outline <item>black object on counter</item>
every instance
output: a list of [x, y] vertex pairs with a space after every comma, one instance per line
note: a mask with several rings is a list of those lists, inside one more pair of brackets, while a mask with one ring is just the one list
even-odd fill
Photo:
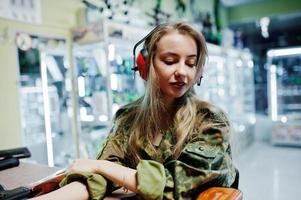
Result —
[[31, 154], [27, 148], [25, 147], [21, 147], [19, 148], [10, 149], [4, 150], [0, 150], [0, 170], [2, 170], [17, 166], [19, 165], [19, 159], [23, 158], [27, 158], [31, 156]]
[[0, 191], [0, 200], [17, 200], [26, 199], [30, 197], [31, 197], [32, 193], [31, 189], [30, 189], [26, 187], [20, 187], [10, 190], [8, 190]]

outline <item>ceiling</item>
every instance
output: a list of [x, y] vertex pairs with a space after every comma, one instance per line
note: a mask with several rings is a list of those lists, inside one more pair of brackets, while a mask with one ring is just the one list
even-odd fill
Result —
[[[301, 12], [297, 13], [281, 15], [270, 17], [269, 32], [284, 32], [297, 30], [301, 30]], [[249, 35], [260, 34], [260, 31], [259, 20], [257, 21], [253, 21], [241, 23], [232, 24], [231, 23], [230, 28], [236, 30], [240, 30], [244, 32], [245, 34]]]
[[238, 23], [229, 25], [229, 28], [235, 31], [238, 31], [242, 33], [242, 35], [245, 47], [250, 48], [253, 53], [258, 52], [256, 53], [264, 55], [268, 49], [275, 48], [287, 47], [296, 46], [301, 46], [301, 12], [298, 13], [288, 14], [275, 16], [270, 18], [270, 23], [268, 27], [269, 37], [265, 39], [261, 34], [261, 29], [258, 21], [253, 21], [242, 23]]

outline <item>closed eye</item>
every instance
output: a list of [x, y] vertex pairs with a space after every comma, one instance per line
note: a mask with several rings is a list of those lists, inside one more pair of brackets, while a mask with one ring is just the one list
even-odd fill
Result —
[[163, 61], [165, 64], [170, 65], [174, 64], [176, 62], [172, 61]]
[[194, 68], [195, 64], [187, 64], [188, 66], [192, 68], [193, 66]]
[[187, 66], [191, 67], [191, 68], [195, 66], [195, 63], [186, 63]]
[[195, 59], [189, 59], [187, 60], [186, 61], [186, 65], [190, 67], [191, 67], [191, 68], [196, 66], [196, 62]]

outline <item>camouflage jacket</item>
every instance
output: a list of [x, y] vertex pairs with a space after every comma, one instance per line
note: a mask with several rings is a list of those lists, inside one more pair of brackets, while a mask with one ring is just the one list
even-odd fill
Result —
[[[136, 176], [138, 193], [137, 198], [142, 199], [195, 199], [199, 193], [209, 187], [216, 186], [230, 187], [234, 181], [235, 177], [235, 168], [232, 163], [229, 139], [230, 131], [229, 122], [224, 113], [215, 107], [209, 109], [202, 106], [204, 102], [198, 106], [197, 111], [196, 121], [193, 132], [187, 141], [178, 159], [173, 159], [172, 153], [172, 149], [175, 144], [174, 132], [172, 128], [165, 133], [159, 145], [156, 149], [152, 148], [151, 144], [145, 143], [144, 148], [141, 153], [143, 160], [140, 161], [137, 166], [131, 166], [130, 162], [130, 158], [127, 154], [129, 135], [129, 125], [123, 126], [119, 126], [115, 134], [110, 134], [104, 147], [100, 152], [96, 159], [105, 159], [129, 167], [138, 169]], [[71, 173], [59, 184], [63, 186], [73, 181], [80, 181], [86, 184], [90, 195], [90, 199], [101, 199], [109, 192], [116, 188], [112, 183], [100, 175], [88, 172], [86, 173]], [[116, 113], [127, 113], [124, 109]]]
[[[230, 146], [229, 142], [230, 128], [229, 122], [224, 113], [215, 107], [211, 110], [198, 106], [197, 118], [193, 132], [187, 141], [178, 159], [173, 159], [172, 154], [172, 149], [175, 143], [173, 129], [168, 130], [164, 135], [158, 147], [155, 149], [146, 143], [142, 153], [143, 160], [136, 166], [130, 166], [128, 161], [132, 158], [127, 157], [129, 133], [126, 127], [119, 127], [116, 133], [110, 135], [103, 149], [99, 154], [97, 159], [104, 159], [115, 162], [125, 166], [137, 169], [138, 196], [143, 199], [195, 199], [200, 192], [209, 187], [215, 186], [230, 187], [235, 178], [235, 168], [232, 163]], [[206, 126], [209, 122], [219, 125]]]

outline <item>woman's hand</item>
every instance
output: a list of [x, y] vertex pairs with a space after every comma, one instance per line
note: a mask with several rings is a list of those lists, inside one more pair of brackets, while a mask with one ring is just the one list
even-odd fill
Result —
[[76, 159], [70, 166], [67, 170], [67, 173], [72, 172], [89, 172], [96, 173], [99, 165], [99, 160], [83, 159]]

